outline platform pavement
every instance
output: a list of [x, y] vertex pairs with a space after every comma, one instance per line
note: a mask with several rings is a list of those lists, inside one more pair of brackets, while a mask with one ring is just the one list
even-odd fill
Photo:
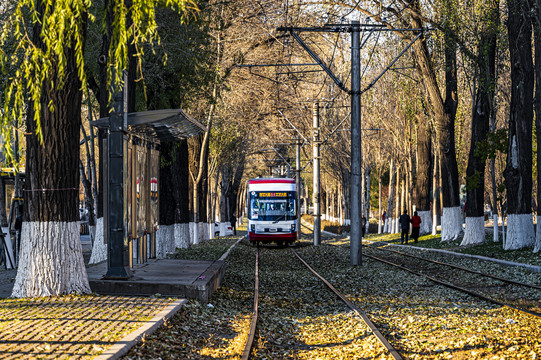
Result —
[[[87, 267], [87, 273], [91, 289], [94, 293], [105, 295], [150, 296], [157, 294], [164, 296], [169, 296], [185, 298], [194, 298], [206, 304], [214, 291], [219, 287], [225, 272], [225, 264], [223, 260], [211, 261], [203, 261], [172, 259], [151, 259], [145, 264], [137, 265], [132, 268], [132, 278], [128, 280], [107, 280], [103, 279], [107, 272], [107, 263], [103, 262], [96, 265], [87, 265], [92, 251], [89, 235], [81, 235], [81, 241], [85, 263]], [[0, 269], [0, 298], [10, 297], [17, 271]]]

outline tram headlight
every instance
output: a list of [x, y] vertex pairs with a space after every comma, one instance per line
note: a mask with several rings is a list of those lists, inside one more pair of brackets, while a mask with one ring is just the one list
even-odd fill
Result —
[[254, 232], [255, 232], [255, 224], [252, 224], [251, 227], [251, 231]]
[[296, 225], [297, 224], [293, 223], [291, 225], [291, 231], [295, 231], [296, 229]]

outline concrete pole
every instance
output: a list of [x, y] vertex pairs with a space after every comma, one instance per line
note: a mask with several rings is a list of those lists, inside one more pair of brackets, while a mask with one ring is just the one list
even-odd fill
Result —
[[313, 105], [313, 193], [314, 213], [313, 242], [315, 246], [320, 245], [321, 239], [321, 216], [320, 193], [320, 149], [319, 126], [319, 102], [315, 101]]
[[362, 264], [361, 255], [362, 251], [361, 246], [361, 193], [361, 161], [362, 157], [361, 148], [361, 125], [360, 70], [360, 22], [356, 20], [351, 22], [352, 39], [351, 52], [351, 84], [352, 88], [351, 97], [351, 225], [350, 248], [351, 266], [357, 266]]
[[301, 144], [299, 136], [297, 136], [296, 143], [296, 168], [295, 172], [296, 178], [296, 203], [297, 205], [296, 210], [297, 220], [296, 222], [297, 236], [300, 237], [301, 231], [300, 210], [301, 188], [301, 171], [300, 152], [300, 148]]

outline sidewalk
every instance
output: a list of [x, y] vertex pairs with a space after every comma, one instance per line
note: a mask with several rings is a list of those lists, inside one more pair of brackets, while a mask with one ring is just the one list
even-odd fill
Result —
[[[223, 261], [195, 261], [171, 259], [167, 260], [152, 260], [133, 269], [134, 278], [129, 281], [102, 280], [107, 268], [106, 263], [86, 267], [92, 290], [106, 295], [67, 296], [29, 299], [9, 299], [17, 270], [0, 270], [0, 334], [0, 359], [7, 359], [116, 359], [123, 355], [144, 336], [151, 333], [177, 312], [188, 301], [184, 298], [192, 297], [206, 302], [219, 285], [225, 272]], [[83, 251], [86, 262], [89, 257], [89, 242], [82, 238]], [[182, 299], [168, 298], [163, 295], [177, 295]], [[155, 293], [157, 297], [142, 297], [141, 294], [151, 295]]]
[[101, 354], [97, 359], [116, 359], [127, 352], [143, 334], [151, 332], [180, 309], [187, 300], [99, 296], [69, 296], [33, 299], [4, 299], [0, 301], [0, 359], [84, 359], [89, 359]]

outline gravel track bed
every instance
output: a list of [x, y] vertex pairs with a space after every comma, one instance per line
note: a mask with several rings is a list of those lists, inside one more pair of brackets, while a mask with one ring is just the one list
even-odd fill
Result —
[[[295, 250], [317, 271], [369, 315], [384, 335], [405, 359], [538, 359], [541, 354], [541, 323], [537, 318], [484, 302], [379, 262], [364, 257], [362, 266], [354, 267], [349, 265], [350, 256], [349, 241], [324, 239], [319, 247], [311, 246], [311, 239], [295, 243]], [[305, 269], [289, 250], [271, 246], [260, 249], [260, 320], [253, 358], [260, 359], [387, 359], [391, 358], [363, 323], [328, 291], [321, 282]], [[213, 296], [208, 306], [192, 301], [175, 315], [170, 322], [130, 351], [125, 359], [240, 359], [247, 334], [253, 303], [253, 292], [255, 248], [243, 240], [232, 251], [226, 261], [226, 274], [221, 287]], [[213, 246], [226, 248], [235, 240], [207, 241], [183, 252], [183, 256], [207, 254], [209, 258], [216, 259], [221, 255]], [[483, 262], [474, 269], [481, 271], [492, 269], [494, 275], [506, 277], [513, 273], [518, 281], [529, 282], [527, 271]], [[443, 255], [429, 254], [425, 252], [423, 256], [464, 266], [473, 259], [443, 259]]]
[[[509, 303], [515, 306], [538, 312], [541, 311], [540, 306], [541, 290], [531, 288], [519, 285], [506, 283], [499, 280], [486, 277], [481, 275], [469, 273], [463, 270], [453, 268], [443, 265], [431, 263], [427, 261], [413, 258], [391, 251], [387, 251], [370, 246], [363, 248], [366, 254], [378, 257], [397, 264], [404, 266], [409, 269], [435, 278], [484, 295], [500, 301]], [[503, 278], [524, 283], [531, 283], [530, 281], [526, 281], [515, 272], [513, 272], [513, 276], [502, 274], [506, 271], [500, 271], [492, 266], [485, 268], [477, 262], [461, 262], [453, 261], [455, 257], [449, 255], [438, 261], [446, 263], [491, 275], [496, 275]], [[398, 251], [427, 259], [427, 257], [398, 249]], [[397, 251], [396, 247], [393, 250]]]

